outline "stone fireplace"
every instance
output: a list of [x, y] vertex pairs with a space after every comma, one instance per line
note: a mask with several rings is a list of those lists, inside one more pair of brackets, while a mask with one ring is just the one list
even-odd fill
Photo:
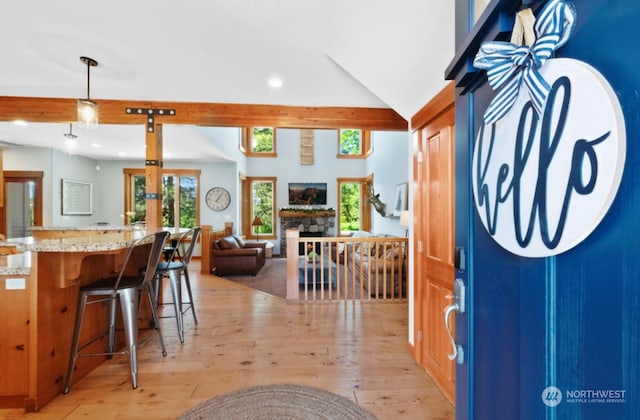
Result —
[[331, 210], [320, 210], [316, 211], [302, 210], [282, 210], [279, 212], [280, 224], [280, 255], [285, 256], [287, 251], [286, 236], [286, 231], [290, 229], [298, 229], [301, 237], [306, 236], [335, 236], [335, 211]]

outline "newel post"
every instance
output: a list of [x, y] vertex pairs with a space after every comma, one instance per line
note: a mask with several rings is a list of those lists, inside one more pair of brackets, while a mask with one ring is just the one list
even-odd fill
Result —
[[212, 225], [201, 225], [201, 274], [211, 274], [210, 270], [211, 264], [211, 253], [212, 231]]
[[298, 252], [299, 232], [297, 229], [286, 229], [287, 259], [287, 269], [286, 292], [286, 301], [295, 301], [299, 300], [299, 289], [298, 280], [299, 266], [298, 268], [299, 260]]

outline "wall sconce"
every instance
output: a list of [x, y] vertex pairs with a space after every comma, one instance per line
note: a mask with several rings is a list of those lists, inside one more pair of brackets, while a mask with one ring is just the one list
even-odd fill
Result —
[[264, 224], [259, 216], [256, 216], [253, 220], [251, 224], [255, 229], [256, 237], [256, 241], [259, 241], [259, 235], [258, 228]]
[[409, 230], [408, 228], [410, 224], [409, 215], [409, 211], [407, 210], [402, 210], [400, 216], [400, 225], [407, 228], [405, 232], [405, 236], [408, 236], [408, 232]]
[[78, 121], [84, 124], [89, 128], [94, 127], [98, 124], [99, 111], [98, 104], [90, 99], [90, 68], [98, 65], [97, 61], [91, 58], [83, 56], [79, 58], [81, 62], [87, 65], [87, 95], [86, 99], [78, 99], [77, 108], [77, 115]]

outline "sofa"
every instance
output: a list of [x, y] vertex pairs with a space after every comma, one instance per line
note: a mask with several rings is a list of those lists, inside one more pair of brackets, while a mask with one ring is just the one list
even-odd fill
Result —
[[217, 239], [213, 242], [211, 251], [214, 270], [213, 274], [220, 276], [228, 274], [250, 274], [255, 277], [265, 263], [266, 255], [265, 242], [247, 242], [237, 235], [234, 234]]
[[350, 275], [368, 291], [371, 296], [383, 297], [406, 298], [407, 271], [406, 267], [407, 243], [403, 238], [386, 234], [374, 234], [364, 231], [354, 231], [350, 237], [355, 239], [362, 238], [360, 240], [331, 243], [330, 255], [335, 264], [346, 265]]

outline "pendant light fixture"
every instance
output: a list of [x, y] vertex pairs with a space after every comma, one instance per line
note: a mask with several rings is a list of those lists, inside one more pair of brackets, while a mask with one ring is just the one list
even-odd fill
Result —
[[98, 104], [90, 99], [90, 68], [98, 65], [97, 61], [88, 57], [81, 56], [79, 60], [87, 66], [87, 95], [86, 99], [78, 99], [78, 104], [77, 108], [78, 112], [78, 122], [85, 124], [88, 128], [95, 127], [98, 123]]
[[74, 134], [73, 135], [72, 128], [72, 123], [70, 123], [69, 126], [69, 133], [65, 133], [64, 136], [69, 139], [76, 139], [78, 136]]
[[65, 149], [68, 154], [74, 154], [79, 145], [78, 136], [72, 133], [72, 123], [70, 123], [69, 126], [69, 131], [68, 133], [64, 133], [65, 140], [64, 145]]

